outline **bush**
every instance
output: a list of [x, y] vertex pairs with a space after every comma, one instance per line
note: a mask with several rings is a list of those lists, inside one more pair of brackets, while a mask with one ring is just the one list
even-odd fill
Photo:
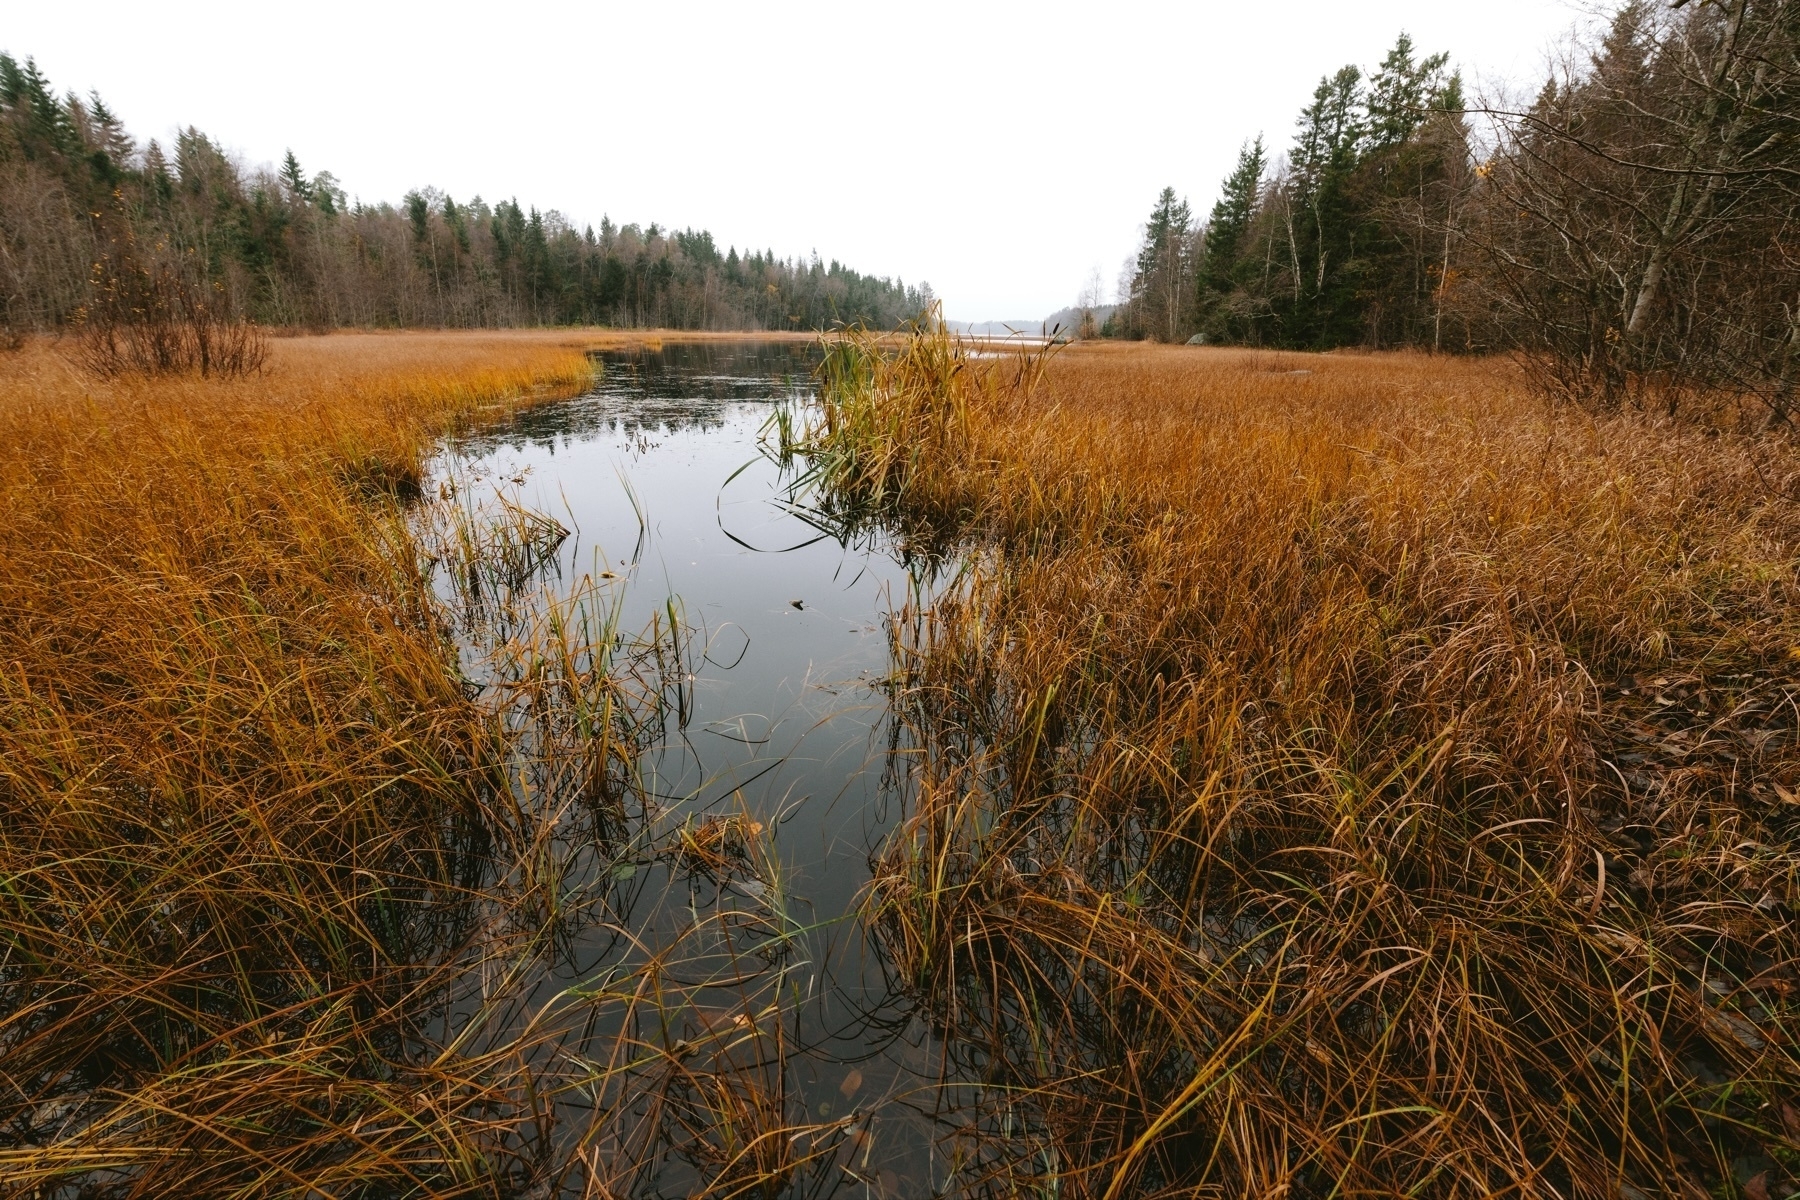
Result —
[[260, 372], [269, 355], [267, 334], [253, 322], [235, 315], [221, 282], [205, 283], [204, 272], [184, 270], [181, 262], [169, 262], [167, 253], [155, 254], [147, 262], [129, 238], [114, 241], [92, 266], [90, 300], [77, 315], [78, 359], [88, 370], [107, 379], [130, 373], [149, 375], [193, 373], [231, 377]]

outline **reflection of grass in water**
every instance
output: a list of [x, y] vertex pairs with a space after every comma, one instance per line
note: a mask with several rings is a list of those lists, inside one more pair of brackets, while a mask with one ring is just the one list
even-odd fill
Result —
[[[580, 582], [554, 604], [531, 588], [561, 534], [516, 505], [486, 524], [447, 501], [417, 504], [423, 456], [446, 429], [502, 415], [525, 393], [579, 388], [588, 370], [559, 337], [418, 335], [278, 341], [270, 376], [251, 381], [81, 381], [42, 345], [0, 364], [8, 397], [0, 450], [0, 898], [1, 1171], [14, 1191], [47, 1195], [509, 1195], [650, 1188], [764, 1195], [845, 1140], [842, 1124], [805, 1127], [787, 1089], [783, 983], [802, 957], [772, 869], [754, 905], [719, 904], [656, 941], [624, 922], [674, 843], [647, 842], [633, 806], [637, 755], [681, 709], [687, 649], [674, 608], [642, 643], [621, 635], [607, 581]], [[550, 995], [552, 974], [595, 946], [613, 947], [576, 985]], [[461, 626], [479, 654], [475, 679], [462, 677], [450, 632]]]
[[1308, 358], [1247, 352], [1081, 347], [1051, 361], [970, 360], [939, 326], [890, 353], [860, 338], [833, 349], [809, 462], [847, 503], [974, 540], [973, 564], [949, 590], [895, 614], [896, 780], [909, 814], [881, 856], [867, 911], [901, 982], [944, 1036], [954, 1069], [942, 1102], [953, 1190], [999, 1195], [1278, 1194], [1698, 1194], [1698, 1189], [1778, 1189], [1800, 1146], [1793, 889], [1800, 874], [1786, 789], [1800, 767], [1795, 725], [1793, 554], [1800, 510], [1758, 480], [1793, 451], [1621, 415], [1600, 425], [1525, 402], [1502, 364], [1402, 356]]

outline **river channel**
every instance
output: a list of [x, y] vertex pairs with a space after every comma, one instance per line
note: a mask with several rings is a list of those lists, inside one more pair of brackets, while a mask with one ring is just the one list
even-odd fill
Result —
[[[929, 1039], [892, 996], [875, 946], [856, 918], [856, 904], [870, 878], [870, 856], [897, 815], [882, 776], [888, 767], [888, 613], [929, 582], [881, 532], [843, 539], [823, 532], [794, 501], [795, 467], [771, 452], [772, 418], [781, 408], [798, 418], [814, 397], [815, 343], [698, 342], [600, 354], [596, 385], [581, 397], [528, 410], [504, 425], [463, 438], [439, 466], [440, 477], [474, 500], [499, 497], [561, 523], [568, 535], [538, 571], [548, 596], [605, 578], [622, 632], [679, 622], [689, 646], [686, 710], [640, 763], [649, 845], [673, 829], [731, 817], [756, 832], [764, 862], [756, 876], [695, 886], [668, 857], [646, 853], [605, 868], [631, 881], [615, 915], [645, 944], [673, 938], [717, 907], [776, 907], [799, 952], [784, 970], [782, 1086], [788, 1123], [818, 1126], [855, 1119], [812, 1194], [907, 1195], [928, 1191], [932, 1138], [928, 1109]], [[570, 957], [544, 986], [574, 988], [617, 966], [619, 939], [613, 935]], [[677, 1170], [648, 1191], [671, 1195], [694, 1181]]]

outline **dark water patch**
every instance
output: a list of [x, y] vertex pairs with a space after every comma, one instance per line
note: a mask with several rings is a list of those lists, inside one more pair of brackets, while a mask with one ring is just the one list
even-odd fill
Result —
[[[548, 964], [507, 999], [512, 1028], [569, 994], [590, 998], [540, 1058], [586, 1063], [661, 1048], [643, 1071], [603, 1072], [561, 1104], [565, 1136], [675, 1121], [657, 1144], [611, 1146], [615, 1159], [644, 1155], [630, 1185], [644, 1194], [678, 1194], [748, 1167], [733, 1157], [728, 1123], [787, 1127], [787, 1160], [749, 1164], [810, 1194], [913, 1194], [898, 1181], [930, 1174], [930, 1127], [909, 1102], [925, 1097], [933, 1065], [917, 1028], [890, 995], [882, 962], [854, 915], [870, 876], [870, 855], [894, 820], [890, 749], [888, 614], [932, 584], [879, 529], [837, 538], [793, 496], [794, 469], [769, 450], [771, 417], [811, 403], [816, 346], [793, 343], [682, 343], [601, 356], [599, 381], [586, 396], [528, 411], [506, 425], [462, 440], [439, 466], [433, 487], [516, 528], [531, 578], [501, 578], [486, 585], [518, 610], [497, 625], [491, 611], [463, 650], [473, 685], [491, 687], [495, 646], [543, 641], [524, 629], [544, 613], [581, 610], [625, 660], [634, 645], [674, 678], [662, 733], [634, 762], [629, 801], [604, 821], [571, 823], [557, 852], [571, 915]], [[638, 1003], [606, 989], [657, 978], [656, 1003]]]

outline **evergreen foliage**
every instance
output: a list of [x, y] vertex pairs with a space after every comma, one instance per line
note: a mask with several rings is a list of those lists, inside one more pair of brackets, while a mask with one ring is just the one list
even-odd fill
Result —
[[[1166, 213], [1176, 201], [1166, 190], [1146, 231], [1123, 310], [1106, 332], [1175, 341], [1198, 332], [1208, 341], [1320, 350], [1344, 346], [1517, 350], [1548, 392], [1596, 407], [1655, 403], [1671, 413], [1696, 393], [1751, 402], [1772, 426], [1787, 423], [1800, 400], [1800, 260], [1791, 251], [1800, 184], [1800, 9], [1787, 0], [1708, 2], [1626, 0], [1601, 35], [1559, 65], [1533, 102], [1519, 111], [1467, 106], [1460, 77], [1442, 53], [1422, 56], [1404, 33], [1372, 72], [1350, 65], [1322, 78], [1300, 115], [1293, 143], [1266, 179], [1261, 142], [1246, 147], [1192, 246], [1194, 289], [1184, 308], [1170, 304]], [[1468, 116], [1489, 120], [1478, 155]]]
[[1189, 295], [1196, 249], [1190, 209], [1185, 200], [1179, 199], [1172, 187], [1164, 187], [1146, 225], [1143, 244], [1137, 257], [1128, 310], [1133, 327], [1140, 335], [1162, 340], [1175, 340], [1185, 327], [1191, 305]]
[[[1166, 287], [1156, 286], [1170, 277], [1167, 229], [1153, 215], [1133, 276], [1123, 333], [1173, 342], [1199, 332], [1207, 340], [1317, 349], [1353, 344], [1380, 346], [1429, 343], [1437, 333], [1441, 256], [1434, 251], [1447, 220], [1451, 194], [1468, 177], [1460, 82], [1441, 53], [1418, 59], [1409, 36], [1401, 34], [1379, 67], [1367, 74], [1352, 64], [1322, 78], [1297, 120], [1294, 144], [1272, 173], [1262, 138], [1246, 145], [1206, 223], [1190, 238], [1185, 266], [1190, 285], [1172, 303]], [[1174, 201], [1165, 191], [1158, 214]]]
[[1241, 150], [1239, 159], [1204, 227], [1200, 274], [1198, 323], [1208, 342], [1244, 340], [1251, 328], [1231, 302], [1235, 295], [1240, 295], [1248, 281], [1246, 265], [1254, 266], [1254, 259], [1246, 256], [1247, 239], [1260, 195], [1267, 160], [1261, 135]]
[[279, 326], [493, 326], [571, 324], [707, 329], [818, 329], [841, 322], [891, 328], [925, 309], [930, 290], [860, 273], [834, 260], [780, 258], [771, 251], [720, 252], [710, 232], [602, 222], [600, 231], [578, 229], [559, 212], [475, 197], [460, 201], [431, 188], [415, 189], [399, 205], [352, 203], [330, 171], [309, 176], [291, 149], [275, 172], [246, 168], [193, 126], [177, 134], [172, 154], [157, 142], [137, 143], [99, 96], [59, 98], [36, 62], [0, 53], [0, 332], [59, 328], [75, 320], [93, 298], [95, 267], [130, 249], [126, 271], [196, 278], [231, 313]]

